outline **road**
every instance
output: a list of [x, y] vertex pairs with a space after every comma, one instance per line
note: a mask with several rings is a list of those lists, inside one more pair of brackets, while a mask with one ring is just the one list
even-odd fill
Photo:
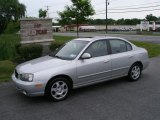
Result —
[[99, 84], [78, 89], [74, 90], [69, 97], [69, 98], [64, 101], [58, 102], [54, 102], [50, 101], [44, 97], [32, 97], [34, 98], [27, 97], [16, 91], [12, 83], [13, 82], [4, 83], [0, 84], [0, 120], [160, 120], [160, 61], [160, 57], [152, 58], [149, 68], [143, 72], [142, 76], [140, 80], [136, 82], [130, 82], [125, 78], [118, 79]]
[[[124, 38], [128, 40], [132, 40], [143, 41], [156, 43], [160, 44], [160, 36], [155, 36], [141, 35], [131, 35], [117, 34], [107, 34], [107, 35], [107, 36], [120, 37]], [[80, 37], [88, 37], [101, 36], [105, 36], [106, 34], [103, 34], [97, 32], [93, 33], [86, 32], [84, 33], [80, 33]], [[76, 33], [71, 33], [67, 32], [65, 33], [53, 33], [54, 35], [67, 36], [76, 36]]]

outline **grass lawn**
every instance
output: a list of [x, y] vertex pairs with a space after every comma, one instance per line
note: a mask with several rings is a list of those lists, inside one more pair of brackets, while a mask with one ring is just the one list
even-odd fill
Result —
[[[0, 35], [0, 82], [9, 81], [11, 79], [11, 75], [13, 72], [16, 65], [14, 64], [16, 63], [11, 62], [12, 58], [16, 55], [15, 46], [18, 42], [19, 44], [20, 39], [19, 35], [13, 34], [2, 34], [4, 35]], [[146, 48], [148, 50], [149, 54], [150, 57], [154, 57], [160, 55], [160, 44], [149, 43], [145, 42], [133, 41], [132, 42], [138, 46]], [[58, 36], [54, 36], [55, 42], [63, 43], [75, 38], [75, 37]]]
[[57, 43], [58, 42], [63, 43], [73, 39], [77, 37], [67, 36], [53, 36], [53, 37]]
[[151, 57], [155, 57], [160, 55], [160, 44], [151, 43], [145, 42], [133, 41], [131, 42], [140, 47], [141, 47], [145, 48], [148, 52], [149, 54], [150, 59]]
[[8, 81], [11, 80], [11, 74], [12, 74], [15, 67], [15, 64], [8, 60], [4, 61], [0, 61], [0, 82]]

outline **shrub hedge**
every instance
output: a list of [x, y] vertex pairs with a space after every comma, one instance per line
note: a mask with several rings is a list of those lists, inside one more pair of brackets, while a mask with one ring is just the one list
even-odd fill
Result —
[[31, 60], [42, 56], [43, 46], [38, 44], [23, 45], [18, 44], [17, 46], [16, 44], [16, 51], [18, 55], [19, 56], [15, 59], [19, 60], [17, 61], [20, 62]]
[[20, 40], [20, 36], [16, 34], [3, 34], [1, 35], [0, 36], [0, 61], [3, 60], [11, 60], [15, 58], [16, 54], [15, 45], [18, 44], [19, 44]]
[[66, 43], [64, 42], [53, 42], [50, 46], [50, 50], [53, 52], [58, 48], [62, 46], [62, 45]]

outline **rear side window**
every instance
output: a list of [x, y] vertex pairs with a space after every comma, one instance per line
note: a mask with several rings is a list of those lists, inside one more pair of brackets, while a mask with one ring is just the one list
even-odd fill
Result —
[[124, 52], [131, 51], [132, 50], [132, 46], [128, 43], [122, 40], [109, 40], [110, 46], [111, 46], [111, 50], [112, 54], [115, 54]]
[[85, 52], [91, 54], [92, 57], [95, 57], [104, 56], [108, 54], [107, 47], [107, 45], [106, 40], [100, 40], [102, 41], [97, 41], [93, 43], [89, 46]]

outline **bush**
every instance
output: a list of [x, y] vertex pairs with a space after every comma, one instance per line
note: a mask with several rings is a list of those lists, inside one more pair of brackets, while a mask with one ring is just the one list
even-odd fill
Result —
[[6, 28], [8, 23], [6, 18], [1, 15], [0, 16], [0, 34], [3, 33]]
[[16, 55], [15, 45], [19, 43], [20, 40], [20, 36], [16, 34], [1, 34], [0, 37], [0, 60], [9, 60], [14, 59], [14, 58]]
[[50, 50], [53, 52], [58, 48], [62, 46], [62, 45], [66, 43], [64, 42], [53, 42], [50, 46]]
[[154, 31], [159, 32], [160, 32], [160, 27], [157, 27], [159, 28], [155, 28], [157, 29]]
[[19, 22], [12, 22], [8, 23], [7, 27], [4, 32], [4, 33], [9, 34], [17, 33], [20, 29], [20, 25]]
[[42, 45], [37, 44], [25, 45], [18, 45], [20, 44], [16, 45], [16, 51], [18, 55], [16, 59], [19, 61], [17, 62], [22, 62], [34, 59], [39, 57], [43, 55], [42, 54], [43, 49]]

